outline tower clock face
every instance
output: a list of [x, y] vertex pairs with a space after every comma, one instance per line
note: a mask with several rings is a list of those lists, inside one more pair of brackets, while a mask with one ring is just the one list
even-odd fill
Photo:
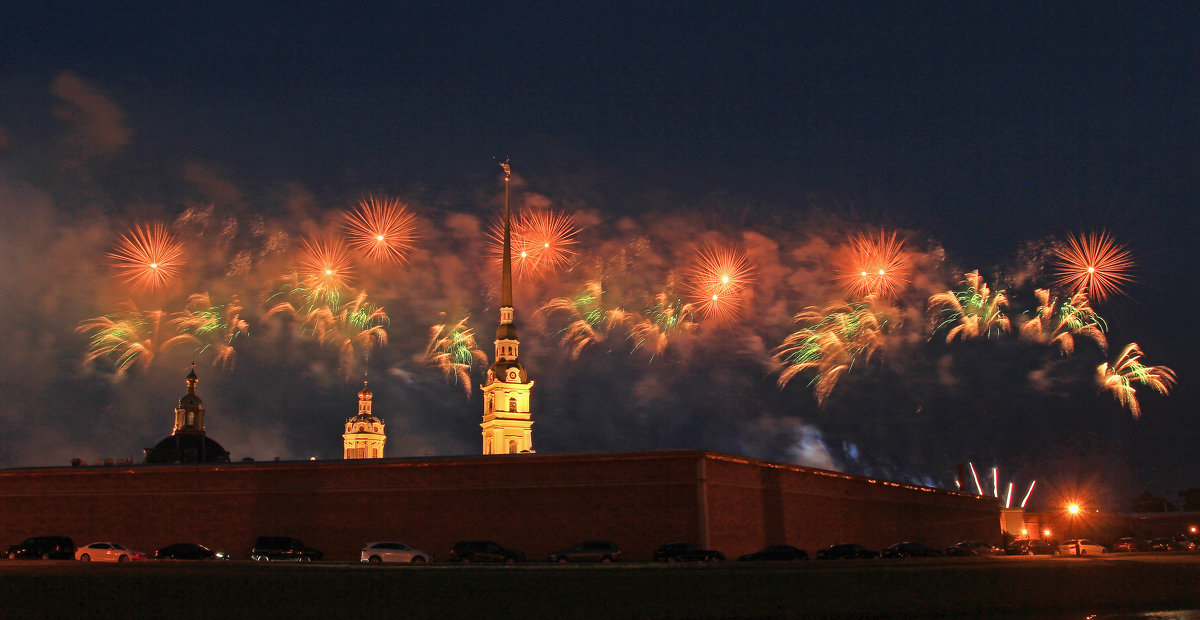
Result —
[[515, 369], [510, 369], [508, 372], [508, 379], [511, 383], [517, 381], [518, 377], [518, 371]]

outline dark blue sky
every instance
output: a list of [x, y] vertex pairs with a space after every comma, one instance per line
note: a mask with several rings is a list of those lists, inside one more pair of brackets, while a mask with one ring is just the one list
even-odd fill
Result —
[[[26, 4], [0, 9], [0, 168], [10, 188], [36, 187], [59, 214], [174, 217], [191, 201], [225, 199], [231, 212], [296, 218], [297, 201], [332, 210], [371, 190], [392, 193], [430, 209], [484, 213], [493, 207], [497, 157], [511, 156], [519, 175], [556, 205], [594, 211], [606, 220], [688, 210], [715, 230], [793, 228], [798, 234], [828, 227], [828, 220], [917, 231], [945, 249], [948, 273], [980, 267], [990, 279], [1011, 262], [1023, 242], [1108, 227], [1136, 254], [1138, 281], [1125, 297], [1100, 308], [1120, 341], [1138, 340], [1154, 361], [1177, 369], [1182, 385], [1173, 398], [1155, 401], [1137, 427], [1122, 419], [1087, 428], [1097, 445], [1119, 444], [1130, 482], [1166, 494], [1200, 483], [1190, 448], [1200, 437], [1194, 399], [1196, 329], [1186, 324], [1196, 304], [1196, 200], [1200, 192], [1200, 48], [1195, 43], [1200, 11], [1193, 3], [968, 5], [953, 3], [836, 3], [806, 8], [795, 2], [465, 3], [448, 8], [416, 3], [372, 3], [349, 9], [321, 3], [148, 3], [132, 7], [82, 3]], [[130, 134], [83, 155], [67, 137], [51, 83], [68, 72], [115, 106], [114, 117]], [[902, 449], [871, 469], [942, 480], [941, 458], [906, 458]], [[695, 438], [693, 428], [640, 447], [731, 447]], [[1017, 469], [1055, 449], [1050, 441], [1011, 456], [1002, 466]], [[986, 445], [997, 460], [1030, 424], [1027, 419]], [[852, 422], [826, 419], [825, 432], [853, 435]], [[1053, 433], [1069, 433], [1085, 416], [1054, 426]], [[623, 446], [620, 432], [602, 448]], [[587, 447], [562, 438], [560, 449]], [[300, 440], [292, 452], [316, 450]], [[801, 296], [796, 304], [824, 302]]]

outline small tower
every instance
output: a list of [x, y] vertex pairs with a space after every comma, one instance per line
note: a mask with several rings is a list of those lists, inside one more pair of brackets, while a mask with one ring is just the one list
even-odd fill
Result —
[[505, 212], [503, 245], [500, 320], [496, 335], [494, 363], [488, 371], [482, 390], [484, 398], [484, 412], [482, 424], [482, 451], [484, 455], [495, 454], [533, 452], [531, 430], [530, 396], [533, 385], [518, 357], [519, 344], [514, 318], [511, 270], [511, 216], [509, 204], [509, 182], [512, 171], [506, 162], [501, 164], [505, 174]]
[[203, 403], [196, 393], [197, 379], [194, 362], [186, 378], [187, 392], [179, 401], [174, 413], [174, 422], [171, 435], [165, 438], [153, 447], [145, 449], [145, 462], [150, 463], [196, 463], [229, 462], [229, 453], [216, 441], [206, 436], [204, 419], [205, 413]]
[[358, 394], [358, 414], [346, 420], [343, 438], [345, 459], [382, 458], [386, 439], [384, 422], [372, 414], [372, 392], [368, 389], [366, 380], [364, 380], [363, 388]]

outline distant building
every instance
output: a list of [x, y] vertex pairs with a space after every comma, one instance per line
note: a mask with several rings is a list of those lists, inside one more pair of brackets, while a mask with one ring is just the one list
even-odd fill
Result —
[[509, 165], [504, 163], [506, 191], [502, 265], [502, 293], [499, 324], [496, 337], [494, 363], [488, 371], [482, 390], [484, 398], [484, 412], [481, 426], [483, 455], [534, 452], [532, 445], [531, 392], [533, 384], [518, 357], [519, 344], [515, 322], [512, 295], [511, 256], [511, 215], [509, 205]]
[[214, 463], [229, 462], [229, 453], [216, 441], [206, 436], [204, 421], [205, 411], [201, 400], [196, 394], [196, 387], [198, 380], [193, 362], [191, 370], [186, 379], [188, 390], [186, 395], [179, 399], [179, 404], [174, 413], [174, 425], [171, 435], [158, 442], [154, 447], [145, 449], [145, 462], [153, 464], [172, 463]]
[[358, 394], [359, 405], [357, 415], [346, 420], [343, 440], [345, 459], [383, 458], [384, 453], [384, 446], [386, 441], [385, 426], [384, 421], [372, 414], [372, 403], [373, 395], [367, 386], [367, 381], [363, 380], [363, 388]]

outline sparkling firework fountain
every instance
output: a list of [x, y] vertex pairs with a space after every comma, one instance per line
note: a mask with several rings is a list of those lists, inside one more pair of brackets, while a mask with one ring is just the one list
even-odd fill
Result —
[[472, 328], [467, 327], [468, 315], [447, 330], [447, 323], [434, 325], [430, 329], [430, 339], [425, 352], [425, 359], [443, 372], [447, 379], [457, 382], [464, 391], [465, 395], [469, 398], [472, 392], [471, 370], [477, 364], [485, 368], [488, 364], [487, 355], [477, 347]]
[[941, 319], [931, 332], [935, 333], [943, 328], [948, 328], [946, 342], [950, 344], [956, 337], [964, 340], [990, 336], [994, 333], [1007, 332], [1011, 331], [1011, 322], [1002, 311], [1008, 304], [1004, 291], [992, 292], [976, 270], [965, 274], [964, 282], [966, 289], [935, 294], [929, 298], [928, 305], [931, 312], [936, 308], [941, 308], [939, 315]]
[[1140, 383], [1164, 395], [1168, 394], [1177, 381], [1173, 370], [1165, 366], [1147, 366], [1141, 363], [1142, 352], [1136, 343], [1130, 343], [1121, 352], [1111, 366], [1106, 362], [1097, 367], [1096, 379], [1102, 390], [1112, 393], [1122, 405], [1128, 408], [1134, 418], [1140, 417], [1140, 407], [1133, 384]]

